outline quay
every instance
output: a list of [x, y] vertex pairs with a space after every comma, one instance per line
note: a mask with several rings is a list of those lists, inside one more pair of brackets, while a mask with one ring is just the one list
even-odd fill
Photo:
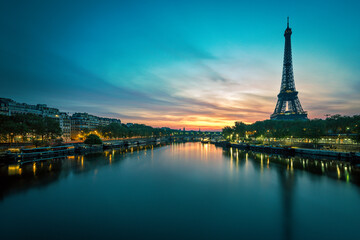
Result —
[[120, 140], [112, 140], [104, 141], [103, 144], [90, 145], [82, 143], [74, 143], [62, 146], [32, 148], [10, 149], [6, 152], [0, 154], [0, 165], [7, 164], [22, 164], [30, 162], [44, 161], [63, 157], [86, 154], [87, 153], [100, 152], [111, 149], [117, 149], [137, 147], [144, 146], [152, 144], [158, 144], [166, 142], [175, 141], [188, 141], [188, 139], [167, 137], [161, 138], [139, 138]]
[[355, 164], [360, 164], [360, 152], [340, 152], [325, 150], [307, 149], [303, 148], [283, 147], [268, 146], [260, 145], [247, 144], [237, 143], [231, 143], [224, 141], [215, 143], [216, 146], [227, 147], [231, 147], [240, 149], [248, 151], [261, 152], [272, 154], [276, 154], [292, 156], [298, 155], [310, 157], [321, 157], [328, 158], [332, 160], [347, 161], [351, 162]]

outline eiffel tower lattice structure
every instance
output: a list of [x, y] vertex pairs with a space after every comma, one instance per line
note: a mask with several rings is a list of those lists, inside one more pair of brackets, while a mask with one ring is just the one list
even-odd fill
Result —
[[298, 92], [296, 91], [294, 79], [292, 60], [291, 39], [292, 30], [289, 26], [289, 18], [287, 18], [287, 27], [284, 34], [285, 38], [285, 45], [284, 54], [283, 69], [281, 87], [280, 92], [278, 95], [278, 100], [275, 109], [273, 113], [270, 117], [271, 120], [308, 120], [307, 116], [307, 112], [304, 111], [300, 103], [298, 96]]

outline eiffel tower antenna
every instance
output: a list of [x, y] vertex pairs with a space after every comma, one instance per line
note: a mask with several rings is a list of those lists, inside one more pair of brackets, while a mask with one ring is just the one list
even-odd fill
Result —
[[293, 70], [292, 58], [291, 41], [292, 30], [289, 27], [289, 16], [287, 19], [287, 27], [284, 34], [285, 40], [285, 44], [283, 65], [283, 69], [281, 85], [280, 92], [278, 95], [278, 100], [275, 109], [273, 113], [270, 117], [270, 119], [275, 120], [307, 120], [307, 112], [304, 111], [300, 103], [298, 96], [298, 92], [296, 91]]
[[289, 17], [287, 17], [287, 28], [289, 28]]

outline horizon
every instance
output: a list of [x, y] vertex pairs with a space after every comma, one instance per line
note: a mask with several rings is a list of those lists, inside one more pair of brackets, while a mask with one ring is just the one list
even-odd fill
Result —
[[118, 3], [110, 1], [99, 3], [88, 1], [42, 3], [38, 1], [6, 3], [0, 8], [1, 28], [3, 33], [0, 37], [0, 52], [3, 57], [0, 66], [1, 89], [0, 96], [29, 104], [43, 103], [66, 112], [85, 112], [102, 117], [119, 118], [124, 122], [144, 124], [154, 127], [168, 127], [175, 129], [218, 131], [236, 121], [251, 123], [268, 119], [274, 110], [281, 83], [286, 17], [290, 15], [290, 26], [293, 30], [292, 45], [295, 83], [302, 106], [311, 118], [325, 118], [325, 114], [355, 115], [360, 113], [360, 100], [358, 96], [360, 89], [360, 64], [357, 60], [360, 56], [360, 30], [348, 23], [360, 22], [355, 5], [360, 3], [338, 5], [334, 2], [324, 1], [293, 3], [283, 1], [273, 4], [262, 1], [253, 3], [197, 1], [193, 4], [184, 0], [177, 4], [155, 1], [150, 5], [145, 3]]

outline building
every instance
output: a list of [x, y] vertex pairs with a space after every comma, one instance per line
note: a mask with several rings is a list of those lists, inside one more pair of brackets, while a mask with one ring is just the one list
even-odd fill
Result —
[[0, 114], [3, 115], [9, 115], [9, 102], [13, 100], [5, 98], [0, 98]]
[[284, 34], [285, 40], [284, 58], [283, 65], [283, 69], [281, 87], [280, 92], [278, 95], [278, 100], [275, 109], [273, 113], [270, 117], [271, 120], [308, 120], [307, 116], [307, 112], [304, 111], [300, 103], [298, 96], [298, 92], [296, 91], [293, 70], [292, 60], [291, 39], [292, 30], [289, 27], [289, 17], [287, 23], [287, 27]]
[[19, 103], [11, 99], [5, 98], [0, 98], [0, 114], [6, 115], [10, 116], [18, 114], [31, 114], [40, 115], [44, 117], [59, 118], [60, 113], [59, 109], [55, 108], [51, 108], [46, 105], [47, 104], [42, 104], [32, 105], [24, 103]]
[[3, 115], [12, 116], [18, 114], [33, 114], [38, 115], [44, 117], [48, 117], [59, 120], [59, 125], [62, 131], [62, 138], [66, 143], [72, 139], [79, 139], [79, 134], [90, 131], [94, 130], [100, 126], [104, 126], [108, 125], [112, 123], [116, 123], [121, 124], [121, 120], [119, 119], [100, 117], [88, 114], [89, 113], [75, 113], [71, 116], [64, 112], [60, 112], [59, 109], [49, 107], [45, 104], [32, 105], [24, 103], [19, 103], [11, 99], [5, 98], [0, 98], [0, 114]]
[[14, 101], [14, 100], [6, 98], [0, 98], [1, 110], [0, 109], [1, 114], [5, 115], [10, 116], [18, 114], [30, 114], [41, 115], [43, 114], [41, 110], [39, 109], [37, 105], [31, 105], [24, 103], [19, 103]]
[[99, 121], [98, 117], [91, 115], [87, 113], [74, 113], [71, 117], [71, 139], [78, 139], [82, 137], [80, 136], [83, 132], [87, 132], [93, 130], [98, 126], [99, 126]]
[[121, 120], [119, 119], [109, 118], [99, 117], [99, 124], [100, 126], [104, 126], [108, 125], [112, 123], [116, 123], [121, 124]]
[[71, 139], [76, 140], [82, 138], [83, 133], [86, 133], [95, 129], [100, 126], [104, 126], [108, 125], [112, 123], [116, 123], [121, 124], [121, 119], [105, 118], [96, 116], [86, 113], [74, 113], [71, 117]]
[[11, 99], [5, 98], [0, 98], [0, 114], [4, 115], [11, 116], [19, 114], [31, 114], [38, 115], [44, 117], [48, 117], [59, 120], [59, 124], [62, 131], [62, 138], [66, 141], [70, 141], [70, 133], [71, 129], [70, 124], [70, 116], [65, 113], [59, 111], [59, 109], [55, 108], [48, 107], [46, 104], [42, 104], [32, 105], [24, 103], [19, 103]]
[[38, 104], [37, 103], [36, 108], [41, 111], [41, 114], [45, 117], [56, 118], [58, 119], [60, 115], [60, 113], [59, 109], [53, 108], [48, 107], [46, 104]]
[[59, 121], [60, 127], [62, 131], [62, 137], [65, 142], [67, 142], [71, 141], [71, 117], [67, 114], [63, 112], [61, 112], [59, 116]]

